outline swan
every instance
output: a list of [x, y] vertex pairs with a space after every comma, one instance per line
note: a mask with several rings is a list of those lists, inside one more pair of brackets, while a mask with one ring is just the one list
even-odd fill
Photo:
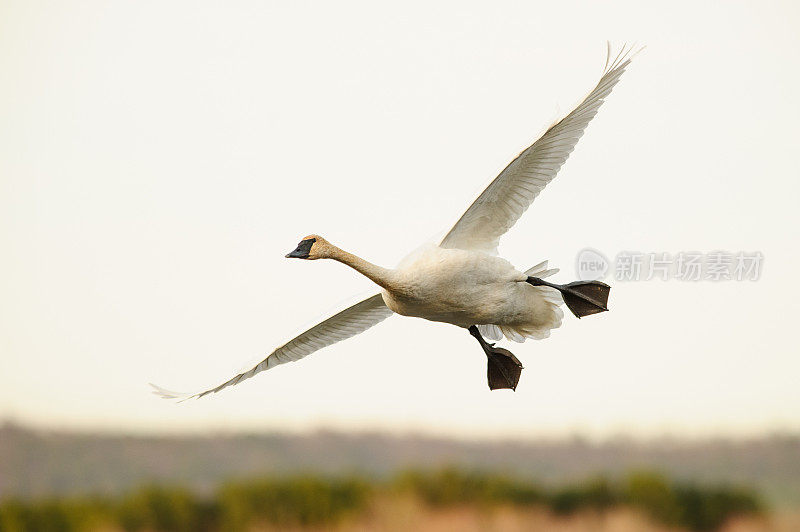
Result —
[[511, 263], [496, 255], [500, 237], [510, 229], [560, 169], [586, 128], [633, 58], [632, 48], [623, 47], [613, 60], [609, 43], [606, 62], [599, 82], [580, 104], [514, 159], [488, 186], [469, 207], [437, 245], [427, 245], [413, 252], [393, 269], [381, 267], [339, 248], [318, 234], [306, 235], [286, 257], [304, 260], [330, 259], [344, 264], [373, 281], [380, 291], [329, 317], [275, 349], [258, 364], [215, 387], [195, 393], [183, 394], [152, 385], [157, 396], [173, 399], [199, 398], [237, 384], [275, 366], [300, 359], [327, 346], [356, 335], [395, 314], [451, 324], [464, 328], [475, 338], [487, 357], [487, 378], [490, 389], [516, 389], [523, 366], [511, 352], [492, 343], [503, 338], [522, 343], [528, 338], [544, 339], [563, 322], [562, 302], [578, 318], [606, 311], [610, 287], [600, 281], [578, 281], [562, 285], [544, 280], [558, 272], [545, 261], [524, 271], [517, 270]]

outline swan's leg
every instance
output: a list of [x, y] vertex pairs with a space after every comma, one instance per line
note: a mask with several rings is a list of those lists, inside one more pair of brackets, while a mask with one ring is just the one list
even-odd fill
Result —
[[551, 283], [537, 277], [528, 277], [526, 281], [534, 286], [546, 286], [560, 290], [565, 303], [572, 313], [579, 318], [593, 314], [603, 312], [608, 310], [607, 303], [610, 291], [610, 286], [599, 281], [578, 281], [562, 285]]
[[509, 351], [505, 349], [494, 347], [494, 344], [488, 344], [474, 325], [468, 328], [470, 334], [476, 338], [487, 356], [488, 362], [488, 367], [487, 371], [488, 383], [491, 390], [500, 389], [510, 389], [515, 390], [519, 380], [523, 367], [520, 361]]

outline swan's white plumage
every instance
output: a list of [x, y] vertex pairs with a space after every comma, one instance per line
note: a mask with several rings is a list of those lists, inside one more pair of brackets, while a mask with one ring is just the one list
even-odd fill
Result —
[[[543, 323], [529, 331], [528, 329], [523, 327], [522, 330], [506, 327], [508, 339], [515, 341], [522, 341], [526, 338], [542, 339], [549, 336], [549, 330], [560, 327], [563, 317], [563, 312], [559, 307], [563, 304], [563, 300], [557, 290], [543, 286], [535, 287], [531, 286], [546, 303], [550, 314], [550, 320]], [[485, 339], [497, 342], [503, 338], [504, 332], [500, 326], [492, 324], [480, 324], [476, 326]], [[549, 262], [545, 261], [532, 267], [523, 273], [527, 276], [534, 276], [540, 278], [545, 278], [558, 273], [559, 269], [546, 269]]]
[[496, 255], [500, 237], [512, 227], [539, 194], [558, 172], [574, 148], [584, 131], [631, 61], [631, 49], [623, 49], [612, 62], [610, 44], [606, 66], [598, 84], [580, 104], [564, 118], [552, 126], [535, 142], [516, 157], [488, 186], [471, 205], [441, 241], [441, 247], [480, 250]]
[[433, 244], [416, 250], [391, 273], [388, 286], [382, 293], [387, 306], [398, 314], [453, 324], [465, 328], [478, 324], [490, 339], [499, 339], [501, 333], [511, 340], [521, 342], [528, 338], [546, 338], [552, 328], [559, 327], [564, 314], [560, 308], [561, 298], [556, 290], [543, 286], [535, 287], [525, 282], [530, 275], [549, 276], [558, 270], [548, 270], [546, 261], [525, 272], [517, 271], [507, 260], [479, 251], [442, 248]]
[[631, 50], [623, 48], [612, 61], [610, 45], [607, 62], [599, 83], [573, 111], [551, 127], [535, 142], [512, 161], [485, 189], [438, 244], [423, 246], [410, 254], [393, 271], [381, 268], [337, 248], [318, 236], [308, 258], [332, 258], [349, 265], [381, 286], [383, 291], [353, 305], [312, 327], [276, 349], [254, 367], [213, 388], [193, 394], [175, 393], [154, 385], [154, 393], [165, 398], [184, 399], [215, 393], [280, 364], [298, 360], [322, 348], [360, 333], [385, 319], [394, 312], [467, 327], [475, 324], [483, 336], [494, 341], [504, 337], [520, 343], [527, 338], [541, 339], [549, 336], [551, 330], [560, 326], [563, 316], [561, 295], [556, 289], [524, 283], [528, 276], [543, 278], [555, 274], [558, 269], [548, 269], [546, 261], [520, 273], [506, 260], [496, 256], [499, 239], [514, 224], [561, 168], [589, 123], [632, 59]]
[[163, 398], [178, 399], [200, 398], [205, 395], [218, 392], [223, 389], [248, 379], [261, 372], [281, 364], [301, 359], [320, 349], [356, 335], [379, 323], [390, 316], [393, 312], [386, 307], [380, 294], [375, 294], [337, 313], [314, 326], [277, 348], [258, 364], [215, 387], [196, 393], [183, 393], [173, 392], [152, 384], [155, 393]]

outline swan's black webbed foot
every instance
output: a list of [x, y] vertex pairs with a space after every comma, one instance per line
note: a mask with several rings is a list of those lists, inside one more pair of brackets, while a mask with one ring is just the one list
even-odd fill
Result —
[[526, 281], [534, 286], [546, 286], [554, 288], [560, 291], [566, 305], [575, 316], [579, 318], [601, 312], [608, 311], [607, 303], [610, 291], [610, 286], [600, 281], [578, 281], [562, 285], [548, 282], [536, 277], [528, 277]]
[[494, 347], [494, 344], [487, 343], [478, 330], [475, 325], [469, 327], [469, 331], [477, 340], [487, 356], [488, 362], [487, 374], [489, 386], [491, 390], [502, 389], [508, 389], [515, 390], [519, 381], [523, 367], [520, 361], [509, 351], [505, 349]]

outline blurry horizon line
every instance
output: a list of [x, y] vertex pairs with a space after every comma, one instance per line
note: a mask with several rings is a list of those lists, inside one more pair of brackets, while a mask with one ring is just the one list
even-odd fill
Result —
[[123, 437], [132, 438], [194, 438], [268, 436], [289, 437], [316, 437], [324, 435], [347, 437], [381, 437], [385, 438], [461, 442], [547, 443], [582, 442], [593, 444], [623, 442], [647, 445], [658, 443], [703, 443], [719, 441], [736, 442], [783, 439], [791, 440], [800, 439], [800, 428], [775, 427], [752, 431], [721, 430], [704, 433], [693, 431], [677, 430], [638, 434], [631, 431], [619, 430], [603, 434], [592, 434], [585, 430], [578, 429], [526, 434], [468, 434], [463, 431], [436, 430], [420, 427], [415, 428], [401, 427], [371, 426], [351, 427], [333, 424], [322, 424], [299, 428], [285, 426], [243, 427], [211, 427], [147, 428], [131, 426], [99, 426], [94, 424], [70, 423], [45, 423], [28, 420], [23, 421], [18, 416], [0, 416], [0, 432], [12, 430], [52, 435], [59, 434], [74, 436]]

